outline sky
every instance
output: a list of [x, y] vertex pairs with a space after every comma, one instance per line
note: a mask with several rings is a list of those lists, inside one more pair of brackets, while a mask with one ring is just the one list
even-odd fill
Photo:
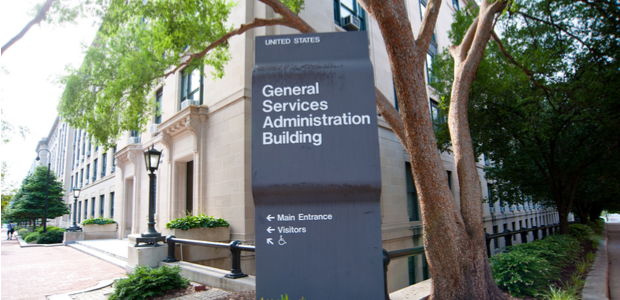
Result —
[[[8, 176], [6, 183], [18, 184], [26, 175], [37, 155], [36, 150], [37, 143], [43, 138], [47, 137], [57, 115], [57, 107], [64, 87], [54, 82], [63, 73], [67, 64], [78, 68], [83, 58], [82, 45], [89, 45], [92, 41], [97, 29], [91, 20], [81, 20], [77, 25], [69, 24], [61, 26], [44, 24], [33, 26], [25, 36], [10, 47], [0, 58], [2, 68], [0, 82], [0, 105], [3, 112], [2, 118], [10, 122], [15, 126], [26, 126], [30, 132], [24, 139], [17, 134], [10, 143], [0, 146], [0, 159], [8, 164]], [[4, 45], [24, 27], [34, 17], [29, 14], [38, 2], [44, 2], [44, 0], [0, 0], [0, 44]]]

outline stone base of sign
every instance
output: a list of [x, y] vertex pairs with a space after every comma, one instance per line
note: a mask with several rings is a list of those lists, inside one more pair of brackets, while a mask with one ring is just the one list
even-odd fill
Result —
[[166, 244], [159, 243], [161, 245], [156, 247], [150, 246], [143, 246], [135, 247], [135, 238], [141, 237], [139, 233], [134, 235], [129, 235], [128, 238], [129, 242], [128, 247], [128, 253], [126, 270], [132, 273], [136, 266], [141, 265], [145, 265], [152, 268], [155, 268], [159, 266], [160, 261], [164, 260], [167, 256], [167, 252], [168, 248]]
[[411, 285], [400, 290], [390, 293], [390, 300], [420, 300], [425, 298], [429, 296], [431, 291], [432, 283], [432, 278], [427, 280], [423, 281], [413, 285]]
[[[229, 249], [223, 248], [216, 248], [192, 245], [176, 244], [178, 245], [175, 250], [175, 257], [180, 260], [190, 262], [197, 262], [202, 261], [217, 260], [225, 258], [229, 258], [231, 254]], [[177, 238], [215, 242], [229, 243], [230, 239], [230, 227], [217, 227], [215, 228], [196, 228], [187, 230], [175, 229], [165, 229], [165, 236], [173, 235]]]
[[255, 276], [251, 276], [235, 279], [226, 278], [225, 275], [230, 273], [230, 269], [227, 270], [198, 265], [184, 262], [177, 262], [171, 263], [161, 262], [160, 265], [166, 265], [172, 267], [177, 265], [181, 267], [181, 274], [184, 278], [188, 278], [192, 281], [202, 284], [230, 291], [238, 292], [256, 290]]
[[[197, 264], [208, 267], [216, 268], [226, 270], [231, 270], [232, 265], [232, 261], [231, 256], [229, 251], [228, 257], [224, 258], [208, 260], [192, 262], [192, 263]], [[241, 269], [243, 273], [250, 275], [255, 275], [256, 268], [255, 257], [253, 253], [247, 252], [242, 252], [241, 261]]]
[[66, 245], [75, 243], [77, 241], [81, 241], [85, 239], [85, 233], [83, 232], [78, 232], [80, 231], [76, 232], [64, 232], [63, 244]]

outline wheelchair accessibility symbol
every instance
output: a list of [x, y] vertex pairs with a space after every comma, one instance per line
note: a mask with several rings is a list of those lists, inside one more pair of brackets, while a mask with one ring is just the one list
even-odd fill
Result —
[[285, 245], [287, 242], [284, 240], [282, 235], [280, 235], [280, 238], [278, 242], [279, 245]]

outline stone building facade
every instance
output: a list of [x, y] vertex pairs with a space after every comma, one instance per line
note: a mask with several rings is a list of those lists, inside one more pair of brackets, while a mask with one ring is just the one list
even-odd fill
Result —
[[[155, 229], [167, 236], [166, 222], [187, 214], [204, 214], [226, 219], [231, 225], [231, 240], [239, 240], [245, 244], [254, 244], [254, 207], [251, 188], [251, 77], [254, 64], [254, 36], [297, 33], [289, 28], [277, 26], [255, 29], [230, 39], [230, 53], [232, 58], [225, 69], [225, 76], [221, 79], [203, 78], [197, 70], [184, 69], [162, 81], [152, 93], [160, 108], [160, 113], [155, 113], [145, 132], [127, 132], [114, 149], [97, 148], [83, 131], [73, 129], [58, 121], [47, 139], [49, 148], [64, 160], [57, 168], [66, 168], [61, 172], [67, 191], [78, 186], [82, 191], [78, 201], [78, 220], [100, 216], [115, 219], [119, 224], [118, 238], [147, 231], [149, 181], [142, 152], [153, 146], [164, 153], [157, 174]], [[379, 116], [379, 136], [382, 184], [381, 206], [383, 247], [389, 251], [422, 245], [422, 223], [408, 155], [386, 122]], [[360, 21], [360, 29], [368, 32], [370, 56], [374, 69], [375, 86], [394, 102], [395, 95], [388, 56], [377, 23], [366, 15], [354, 0], [308, 0], [300, 16], [319, 32], [342, 32], [355, 29], [350, 20], [356, 16]], [[496, 204], [483, 204], [485, 226], [487, 234], [558, 222], [555, 211], [531, 205], [509, 207]], [[428, 269], [423, 255], [395, 260], [390, 264], [388, 276], [389, 290], [393, 291], [428, 278]], [[449, 46], [448, 33], [454, 12], [466, 4], [461, 0], [442, 2], [433, 41], [427, 57], [428, 62], [442, 49]], [[230, 23], [243, 24], [254, 18], [272, 18], [275, 13], [263, 4], [253, 0], [240, 0], [233, 10]], [[415, 33], [420, 27], [426, 0], [406, 0], [407, 9]], [[458, 201], [460, 195], [453, 157], [443, 152], [442, 159], [452, 192]], [[429, 86], [429, 110], [434, 122], [446, 122], [438, 112], [434, 90]], [[479, 160], [479, 175], [483, 196], [488, 196], [488, 184], [484, 177], [484, 160]], [[252, 274], [254, 260], [252, 255], [243, 257], [243, 270]], [[63, 218], [60, 224], [69, 227], [68, 218]], [[66, 202], [73, 204], [73, 197], [69, 195]], [[497, 244], [494, 248], [500, 249], [505, 245]]]

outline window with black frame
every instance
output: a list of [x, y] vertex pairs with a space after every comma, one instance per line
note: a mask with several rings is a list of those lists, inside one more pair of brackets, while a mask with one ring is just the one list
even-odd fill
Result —
[[426, 56], [426, 69], [427, 81], [429, 84], [433, 82], [435, 78], [435, 76], [432, 67], [433, 62], [434, 58], [434, 54], [430, 52], [428, 52]]
[[438, 103], [431, 99], [430, 101], [431, 103], [431, 116], [434, 129], [436, 133], [441, 127], [441, 125], [447, 121], [446, 117], [441, 111], [438, 107]]
[[155, 118], [154, 123], [157, 124], [161, 124], [162, 120], [162, 104], [163, 88], [160, 88], [156, 93], [156, 103]]
[[356, 0], [334, 0], [334, 17], [335, 23], [344, 29], [348, 31], [366, 31], [366, 13], [357, 2]]
[[452, 2], [454, 9], [458, 11], [459, 9], [460, 11], [459, 1], [457, 0], [452, 0]]
[[202, 89], [203, 85], [203, 77], [199, 69], [191, 69], [185, 68], [181, 73], [181, 97], [180, 101], [181, 105], [180, 109], [186, 108], [183, 106], [183, 102], [188, 100], [195, 101], [191, 104], [195, 104], [202, 105], [203, 103]]

